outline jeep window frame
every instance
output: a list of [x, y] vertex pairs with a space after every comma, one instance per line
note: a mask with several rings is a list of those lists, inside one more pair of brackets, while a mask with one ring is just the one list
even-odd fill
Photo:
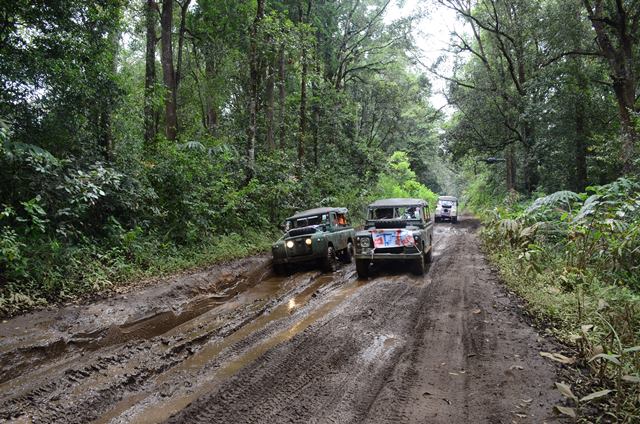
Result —
[[[372, 222], [388, 220], [407, 221], [414, 222], [416, 221], [422, 224], [426, 223], [430, 217], [428, 205], [405, 204], [407, 205], [379, 206], [369, 206], [367, 209], [367, 222]], [[417, 208], [419, 212], [418, 218], [402, 218], [398, 210], [403, 209], [405, 210], [409, 208]], [[373, 218], [373, 212], [380, 209], [389, 209], [393, 210], [393, 218]]]

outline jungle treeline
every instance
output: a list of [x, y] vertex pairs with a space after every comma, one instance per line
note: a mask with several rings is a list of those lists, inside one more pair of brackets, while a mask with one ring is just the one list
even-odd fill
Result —
[[413, 34], [422, 21], [422, 11], [394, 20], [387, 18], [390, 0], [303, 1], [249, 0], [144, 0], [52, 0], [1, 2], [0, 31], [0, 308], [6, 313], [107, 288], [127, 281], [248, 254], [269, 247], [282, 220], [294, 211], [317, 206], [348, 206], [356, 221], [367, 201], [381, 195], [432, 197], [449, 183], [452, 171], [438, 159], [438, 120], [442, 115], [429, 104], [431, 85], [426, 72], [416, 66]]

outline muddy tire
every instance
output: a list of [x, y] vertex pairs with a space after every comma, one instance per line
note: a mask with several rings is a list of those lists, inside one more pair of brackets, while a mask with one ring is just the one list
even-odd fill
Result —
[[432, 261], [432, 257], [433, 247], [432, 240], [430, 240], [430, 243], [428, 249], [428, 253], [427, 251], [424, 255], [425, 261], [427, 263], [431, 263]]
[[328, 272], [335, 272], [338, 266], [336, 254], [335, 250], [332, 246], [328, 246], [325, 257], [323, 259], [321, 264], [323, 271]]
[[425, 271], [425, 258], [424, 254], [420, 254], [418, 258], [414, 260], [413, 267], [413, 273], [416, 275], [420, 275], [418, 276], [424, 275]]
[[352, 242], [348, 242], [347, 246], [343, 251], [341, 255], [341, 261], [346, 264], [352, 263], [353, 259], [354, 251], [354, 247]]
[[288, 269], [286, 264], [272, 264], [273, 272], [277, 275], [285, 275], [288, 273]]
[[369, 267], [370, 261], [366, 259], [357, 259], [355, 260], [357, 275], [358, 273], [358, 278], [363, 279], [364, 279], [368, 278], [369, 274]]
[[457, 219], [457, 215], [455, 218], [454, 216], [451, 220], [453, 224], [456, 224], [458, 220]]
[[440, 221], [441, 220], [437, 217], [435, 217], [434, 220], [435, 223], [439, 223]]

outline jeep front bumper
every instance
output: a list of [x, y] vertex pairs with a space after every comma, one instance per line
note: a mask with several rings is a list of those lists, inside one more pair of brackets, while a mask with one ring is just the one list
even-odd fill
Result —
[[394, 252], [384, 251], [385, 249], [380, 249], [362, 248], [355, 253], [355, 258], [363, 260], [367, 259], [372, 261], [401, 260], [411, 260], [419, 258], [424, 253], [415, 248], [404, 248], [404, 250], [400, 252]]

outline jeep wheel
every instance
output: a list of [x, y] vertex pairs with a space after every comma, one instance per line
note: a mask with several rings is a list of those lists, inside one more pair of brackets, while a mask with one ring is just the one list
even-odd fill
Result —
[[428, 252], [425, 253], [425, 262], [427, 263], [431, 263], [432, 261], [432, 257], [433, 247], [432, 240], [430, 240], [430, 243]]
[[413, 265], [414, 268], [413, 271], [415, 275], [424, 275], [425, 271], [425, 258], [423, 254], [421, 254], [415, 261]]
[[360, 279], [364, 279], [368, 278], [369, 274], [369, 267], [370, 261], [366, 259], [356, 259], [355, 261], [356, 269], [358, 276]]
[[457, 216], [452, 218], [452, 223], [455, 224], [457, 223]]
[[333, 246], [328, 246], [325, 258], [323, 259], [322, 264], [323, 271], [328, 272], [332, 272], [336, 271], [337, 267], [337, 260], [335, 251]]
[[273, 264], [272, 268], [273, 268], [274, 273], [277, 275], [286, 275], [288, 270], [286, 264]]
[[343, 251], [341, 257], [342, 262], [346, 264], [352, 263], [352, 259], [354, 254], [354, 247], [352, 242], [348, 242], [347, 246]]

